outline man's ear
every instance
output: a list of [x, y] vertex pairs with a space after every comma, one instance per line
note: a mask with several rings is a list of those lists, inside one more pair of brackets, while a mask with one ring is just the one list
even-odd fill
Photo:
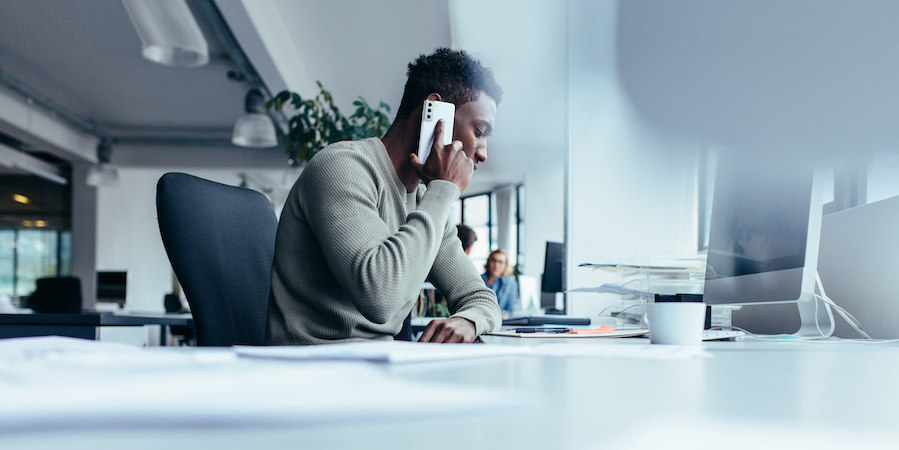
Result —
[[437, 101], [443, 101], [442, 96], [438, 93], [430, 93], [427, 98], [428, 100]]

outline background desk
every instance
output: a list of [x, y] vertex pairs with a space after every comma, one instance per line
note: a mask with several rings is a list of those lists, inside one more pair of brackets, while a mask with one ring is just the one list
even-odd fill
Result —
[[36, 314], [0, 314], [0, 338], [43, 336], [53, 335], [98, 340], [101, 327], [129, 327], [149, 325], [161, 325], [163, 331], [160, 335], [160, 345], [166, 345], [170, 334], [171, 326], [190, 326], [193, 320], [191, 314], [143, 314], [137, 313], [120, 315], [111, 313], [51, 314]]
[[[712, 358], [668, 361], [662, 360], [514, 356], [415, 364], [370, 366], [397, 380], [439, 382], [458, 387], [496, 388], [533, 401], [534, 408], [511, 409], [500, 413], [441, 416], [440, 405], [421, 397], [419, 418], [374, 421], [235, 427], [204, 426], [201, 422], [168, 428], [107, 429], [100, 424], [84, 428], [54, 430], [36, 429], [0, 434], [0, 441], [10, 448], [192, 448], [289, 448], [444, 449], [581, 449], [588, 448], [629, 449], [813, 448], [817, 449], [896, 448], [899, 438], [895, 425], [899, 422], [899, 385], [893, 381], [899, 367], [899, 344], [866, 345], [840, 342], [819, 344], [800, 342], [723, 342], [703, 344]], [[267, 371], [304, 362], [249, 360], [244, 363], [265, 365]], [[649, 343], [646, 339], [597, 340], [595, 345], [637, 345]], [[210, 349], [146, 349], [163, 352], [206, 352]], [[307, 380], [309, 390], [318, 389], [313, 380]]]

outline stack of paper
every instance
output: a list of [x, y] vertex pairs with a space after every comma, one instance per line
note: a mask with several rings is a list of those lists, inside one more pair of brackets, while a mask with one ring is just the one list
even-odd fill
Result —
[[496, 356], [517, 355], [529, 353], [531, 349], [518, 346], [463, 344], [455, 345], [407, 342], [399, 341], [378, 341], [343, 344], [311, 346], [280, 346], [262, 347], [240, 346], [234, 347], [235, 352], [241, 356], [259, 358], [303, 360], [356, 360], [389, 363], [402, 363], [492, 357]]

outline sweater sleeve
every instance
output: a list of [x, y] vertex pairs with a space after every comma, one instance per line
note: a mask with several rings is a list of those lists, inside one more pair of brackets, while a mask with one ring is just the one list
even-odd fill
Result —
[[469, 258], [464, 252], [457, 236], [456, 227], [447, 222], [444, 232], [442, 242], [429, 278], [431, 282], [447, 299], [449, 309], [453, 317], [461, 317], [470, 320], [475, 326], [477, 335], [498, 330], [502, 321], [496, 295], [492, 289], [488, 288]]
[[304, 209], [309, 224], [320, 243], [326, 261], [340, 286], [353, 300], [359, 312], [373, 323], [385, 323], [395, 316], [400, 308], [416, 297], [440, 249], [444, 229], [452, 204], [459, 196], [459, 189], [450, 182], [433, 182], [419, 203], [417, 210], [409, 214], [399, 230], [390, 230], [379, 215], [378, 204], [377, 171], [371, 162], [358, 152], [344, 151], [340, 152], [323, 152], [316, 156], [305, 169], [304, 188], [317, 193], [307, 197]]

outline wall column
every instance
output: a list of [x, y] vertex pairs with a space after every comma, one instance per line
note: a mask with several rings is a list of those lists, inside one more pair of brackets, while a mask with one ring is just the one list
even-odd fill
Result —
[[83, 301], [82, 308], [91, 309], [95, 306], [96, 298], [97, 220], [97, 188], [86, 184], [86, 178], [90, 165], [85, 164], [73, 165], [71, 184], [72, 182], [72, 220], [71, 224], [72, 244], [72, 275], [77, 277], [81, 280]]

